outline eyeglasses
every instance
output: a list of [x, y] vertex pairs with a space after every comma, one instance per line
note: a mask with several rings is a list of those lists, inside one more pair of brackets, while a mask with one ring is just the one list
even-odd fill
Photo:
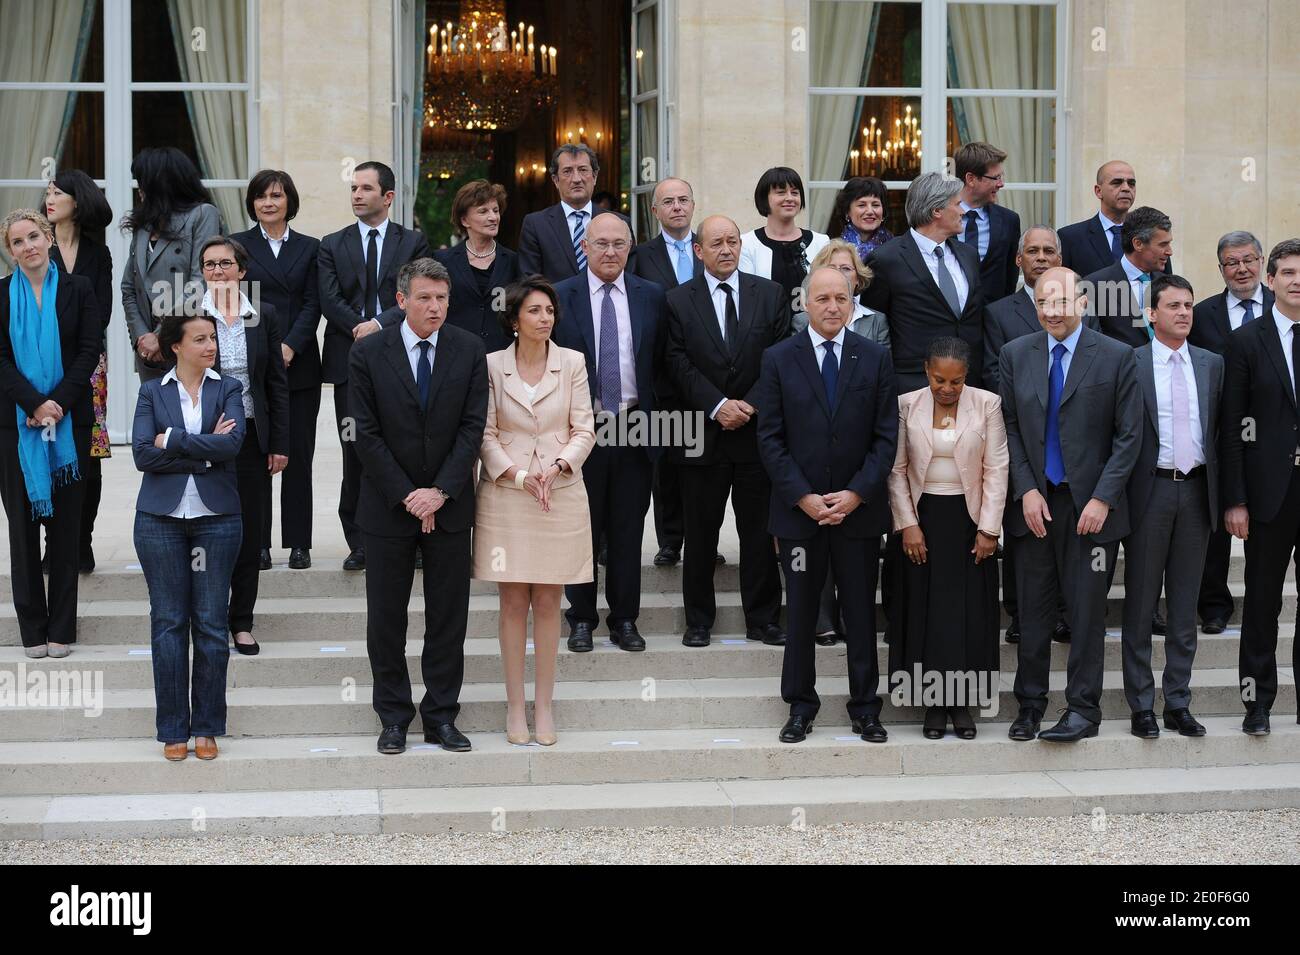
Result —
[[1221, 264], [1221, 268], [1225, 270], [1234, 270], [1242, 265], [1248, 268], [1253, 267], [1261, 261], [1261, 257], [1252, 255], [1239, 260], [1235, 259], [1224, 260]]
[[204, 272], [211, 272], [219, 269], [224, 271], [234, 268], [237, 264], [235, 260], [229, 259], [224, 259], [216, 261], [205, 261], [201, 264]]
[[621, 252], [625, 250], [629, 247], [629, 242], [625, 240], [599, 240], [590, 242], [592, 248], [602, 253], [611, 249], [617, 252]]
[[997, 182], [1005, 182], [1004, 175], [1000, 174], [993, 176], [985, 175], [981, 174], [978, 178], [986, 179], [990, 181]]

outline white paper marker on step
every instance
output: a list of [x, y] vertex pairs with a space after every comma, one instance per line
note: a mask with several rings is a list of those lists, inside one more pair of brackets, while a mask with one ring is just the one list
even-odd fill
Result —
[[634, 746], [639, 745], [639, 741], [635, 740], [615, 740], [617, 741], [612, 741], [610, 745], [615, 746]]
[[312, 748], [309, 752], [315, 753], [338, 752], [338, 748], [324, 747], [318, 748]]
[[858, 736], [835, 736], [833, 739], [836, 741], [856, 741], [861, 738]]
[[132, 649], [128, 650], [128, 655], [151, 655], [151, 648], [144, 648], [142, 649]]
[[712, 740], [715, 743], [739, 743], [742, 741], [738, 738], [716, 738]]
[[345, 652], [347, 647], [341, 646], [336, 647], [321, 647], [319, 652], [326, 653], [330, 653]]
[[720, 641], [722, 644], [737, 645], [743, 645], [747, 643], [747, 639], [723, 639]]

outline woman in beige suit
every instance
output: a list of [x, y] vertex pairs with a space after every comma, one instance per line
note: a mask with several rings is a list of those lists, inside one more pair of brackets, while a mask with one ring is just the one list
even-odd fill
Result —
[[901, 531], [905, 561], [897, 604], [899, 617], [890, 648], [890, 689], [915, 705], [926, 705], [923, 735], [934, 740], [943, 737], [949, 717], [958, 738], [973, 739], [977, 733], [969, 706], [988, 706], [997, 692], [999, 614], [995, 552], [1007, 494], [1009, 454], [998, 395], [964, 385], [969, 363], [969, 346], [959, 338], [940, 338], [931, 343], [925, 364], [929, 386], [900, 396], [897, 454], [888, 484], [895, 531]]
[[584, 355], [549, 340], [559, 316], [555, 291], [541, 276], [528, 276], [507, 288], [502, 323], [514, 344], [487, 357], [490, 392], [482, 449], [473, 550], [473, 577], [499, 582], [499, 634], [507, 696], [507, 740], [518, 745], [530, 742], [524, 693], [527, 618], [531, 606], [535, 649], [534, 725], [538, 744], [553, 745], [556, 741], [552, 704], [560, 629], [560, 600], [564, 585], [589, 582], [594, 578], [589, 510], [581, 467], [595, 444], [594, 421]]

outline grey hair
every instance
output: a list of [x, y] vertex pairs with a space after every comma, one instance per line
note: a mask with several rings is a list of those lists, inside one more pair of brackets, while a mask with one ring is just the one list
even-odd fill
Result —
[[1224, 234], [1218, 241], [1216, 251], [1216, 258], [1221, 263], [1224, 250], [1230, 248], [1251, 245], [1259, 256], [1263, 258], [1263, 251], [1261, 243], [1250, 231], [1236, 230]]
[[1047, 231], [1052, 235], [1058, 254], [1061, 249], [1061, 245], [1059, 235], [1054, 228], [1043, 224], [1037, 224], [1025, 229], [1020, 236], [1017, 248], [1017, 254], [1023, 254], [1026, 237], [1033, 231], [1040, 230]]
[[960, 181], [941, 172], [933, 171], [922, 174], [912, 182], [906, 194], [905, 209], [908, 225], [915, 229], [932, 222], [934, 211], [944, 208], [964, 187]]
[[593, 174], [598, 174], [600, 167], [598, 158], [594, 150], [586, 144], [580, 143], [566, 143], [559, 146], [554, 152], [551, 159], [549, 170], [550, 176], [556, 176], [558, 172], [558, 165], [561, 155], [574, 155], [585, 154], [591, 163]]
[[410, 261], [403, 265], [399, 271], [397, 278], [397, 289], [404, 297], [409, 295], [412, 280], [417, 277], [446, 282], [450, 286], [450, 276], [448, 271], [442, 263], [430, 257], [422, 257]]
[[816, 273], [826, 270], [833, 271], [844, 280], [851, 300], [855, 299], [856, 295], [852, 280], [843, 272], [834, 266], [823, 265], [812, 268], [805, 277], [801, 284], [802, 296], [806, 308], [807, 298], [813, 277]]

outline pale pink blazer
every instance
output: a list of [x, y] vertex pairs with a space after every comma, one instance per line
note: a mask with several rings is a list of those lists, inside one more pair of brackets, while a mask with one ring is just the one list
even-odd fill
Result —
[[[959, 398], [954, 426], [958, 434], [954, 457], [959, 470], [969, 515], [979, 530], [996, 537], [1001, 535], [1002, 515], [1006, 502], [1009, 473], [1009, 454], [999, 395], [965, 385]], [[933, 451], [933, 396], [928, 386], [899, 396], [899, 425], [896, 458], [888, 483], [894, 531], [918, 524], [916, 505], [923, 491], [925, 477]]]

